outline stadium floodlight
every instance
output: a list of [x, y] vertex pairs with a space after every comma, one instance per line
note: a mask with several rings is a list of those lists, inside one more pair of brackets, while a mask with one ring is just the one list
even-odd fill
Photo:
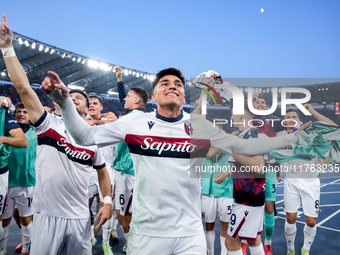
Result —
[[132, 74], [132, 72], [133, 71], [129, 70], [129, 74]]
[[131, 74], [134, 76], [135, 76], [136, 72], [135, 71]]
[[82, 90], [83, 92], [84, 88], [85, 87], [74, 85], [68, 85], [67, 87], [70, 89], [75, 89]]
[[7, 74], [5, 72], [1, 72], [1, 76], [5, 76]]
[[79, 57], [77, 61], [79, 63], [81, 61], [81, 57]]
[[77, 59], [74, 57], [73, 56], [72, 61], [75, 61]]
[[325, 89], [328, 90], [328, 88]]
[[55, 51], [55, 49], [52, 49], [50, 53], [51, 54], [53, 54]]
[[109, 66], [108, 70], [106, 71], [111, 71], [112, 70], [112, 66]]
[[25, 42], [24, 42], [27, 47], [29, 47], [30, 44], [29, 43], [26, 39]]
[[18, 41], [20, 45], [24, 43], [23, 42], [22, 37], [21, 39], [19, 36]]
[[46, 47], [45, 49], [45, 53], [47, 53], [49, 51], [49, 47]]
[[36, 47], [36, 43], [34, 41], [31, 46], [32, 49], [35, 49]]
[[98, 62], [98, 61], [90, 59], [89, 61], [88, 59], [88, 66], [92, 68], [98, 68], [99, 63]]
[[41, 45], [39, 47], [39, 51], [42, 51], [44, 47], [45, 46]]
[[128, 70], [126, 68], [124, 71], [124, 75], [127, 76], [128, 74]]
[[105, 63], [100, 62], [99, 65], [100, 69], [105, 70], [103, 71], [108, 71], [109, 69], [109, 65]]
[[269, 88], [267, 88], [266, 92], [269, 93]]
[[108, 94], [111, 95], [118, 96], [118, 92], [110, 91], [109, 89]]
[[83, 59], [82, 64], [85, 64], [86, 60], [87, 59]]
[[63, 53], [62, 58], [65, 58], [66, 57], [66, 53]]
[[138, 78], [139, 77], [139, 73], [137, 71], [136, 77]]

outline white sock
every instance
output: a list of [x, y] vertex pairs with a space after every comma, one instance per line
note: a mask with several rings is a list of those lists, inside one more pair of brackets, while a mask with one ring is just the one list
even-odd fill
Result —
[[214, 255], [214, 249], [215, 235], [215, 231], [213, 230], [211, 231], [205, 231], [206, 242], [207, 244], [207, 249], [208, 255]]
[[250, 254], [253, 255], [265, 255], [262, 243], [258, 246], [254, 247], [249, 246]]
[[117, 223], [118, 223], [116, 210], [115, 207], [115, 198], [112, 202], [112, 220], [111, 229], [117, 230]]
[[92, 240], [95, 236], [94, 235], [94, 225], [91, 225], [91, 238]]
[[222, 236], [220, 236], [221, 251], [221, 255], [227, 255], [228, 251], [226, 246], [225, 241], [226, 238]]
[[22, 253], [28, 253], [30, 248], [31, 238], [32, 221], [31, 223], [30, 221], [29, 225], [25, 226], [21, 225], [21, 229], [22, 243]]
[[272, 240], [267, 240], [265, 237], [265, 241], [264, 244], [266, 245], [270, 245], [271, 247], [272, 243]]
[[228, 251], [228, 255], [242, 255], [242, 249], [241, 249], [237, 251]]
[[296, 223], [292, 224], [289, 224], [286, 219], [285, 224], [285, 234], [286, 238], [287, 246], [288, 251], [295, 251], [295, 245], [294, 247], [296, 232], [297, 232]]
[[314, 239], [316, 235], [316, 226], [312, 227], [310, 227], [306, 224], [305, 223], [304, 230], [304, 241], [303, 250], [308, 253], [309, 253], [311, 245], [313, 244]]
[[128, 231], [128, 233], [124, 233], [124, 237], [126, 241], [126, 243], [128, 243], [129, 233]]
[[111, 227], [112, 217], [106, 221], [102, 226], [102, 244], [105, 245], [109, 244], [109, 242]]
[[[3, 241], [0, 241], [1, 249], [1, 251], [6, 251], [7, 244], [9, 232], [9, 225], [6, 227], [2, 228], [1, 226], [1, 229], [3, 229], [2, 236], [3, 234], [3, 238], [0, 239], [1, 240]], [[1, 221], [0, 223], [1, 225]]]

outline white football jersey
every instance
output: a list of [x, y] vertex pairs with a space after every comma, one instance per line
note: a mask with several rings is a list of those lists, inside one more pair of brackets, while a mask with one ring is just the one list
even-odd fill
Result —
[[[124, 141], [128, 144], [133, 161], [136, 176], [132, 214], [131, 231], [143, 235], [167, 237], [180, 237], [200, 234], [203, 230], [201, 219], [201, 208], [199, 175], [194, 171], [202, 165], [208, 149], [212, 146], [230, 152], [234, 149], [238, 152], [256, 153], [257, 148], [250, 149], [248, 145], [249, 141], [240, 139], [226, 133], [215, 127], [208, 121], [200, 116], [183, 113], [176, 118], [165, 118], [156, 112], [146, 113], [135, 111], [114, 122], [103, 125], [92, 127], [92, 132], [98, 146], [100, 147]], [[284, 138], [290, 143], [292, 139], [288, 136]]]
[[90, 174], [95, 168], [99, 169], [105, 167], [105, 162], [102, 153], [97, 146], [83, 146], [76, 144], [71, 136], [67, 131], [61, 118], [45, 113], [35, 125], [35, 130], [38, 136], [38, 141], [36, 165], [36, 183], [32, 206], [33, 212], [58, 217], [73, 219], [88, 218], [89, 214], [87, 193]]

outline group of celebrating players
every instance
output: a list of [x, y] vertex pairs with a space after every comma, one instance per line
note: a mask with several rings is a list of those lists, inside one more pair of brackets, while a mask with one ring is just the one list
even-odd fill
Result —
[[[23, 103], [17, 104], [14, 113], [15, 119], [11, 118], [5, 106], [10, 106], [9, 98], [0, 97], [0, 157], [0, 207], [2, 215], [2, 226], [0, 230], [0, 255], [6, 254], [6, 247], [9, 234], [9, 224], [14, 211], [18, 209], [22, 238], [22, 254], [92, 254], [92, 245], [96, 244], [93, 221], [100, 219], [96, 229], [103, 228], [103, 254], [113, 254], [109, 241], [110, 234], [116, 237], [116, 216], [122, 227], [127, 244], [124, 248], [129, 255], [140, 254], [214, 254], [214, 222], [218, 211], [221, 224], [221, 254], [241, 255], [247, 252], [246, 242], [251, 254], [272, 254], [272, 238], [275, 224], [274, 209], [276, 194], [277, 172], [263, 172], [263, 166], [278, 164], [275, 155], [268, 152], [294, 147], [303, 131], [311, 123], [301, 124], [297, 110], [288, 110], [284, 120], [289, 124], [292, 120], [298, 124], [285, 129], [266, 123], [260, 126], [252, 122], [254, 116], [245, 105], [244, 115], [231, 114], [237, 130], [231, 134], [224, 133], [222, 126], [216, 127], [202, 116], [198, 107], [191, 115], [182, 110], [185, 99], [185, 79], [180, 70], [173, 68], [164, 69], [157, 73], [153, 82], [151, 99], [157, 103], [157, 111], [145, 113], [148, 94], [141, 88], [133, 88], [127, 93], [124, 86], [121, 67], [115, 67], [118, 83], [119, 98], [126, 113], [118, 118], [111, 114], [100, 114], [103, 108], [101, 97], [87, 95], [81, 90], [68, 90], [56, 73], [50, 71], [40, 87], [55, 102], [56, 110], [52, 115], [46, 111], [30, 85], [26, 74], [15, 53], [12, 43], [13, 36], [5, 15], [0, 27], [0, 46], [9, 76]], [[285, 197], [287, 254], [295, 254], [296, 217], [298, 209], [302, 203], [306, 220], [304, 231], [304, 244], [300, 252], [308, 255], [316, 234], [316, 219], [318, 215], [320, 202], [320, 182], [316, 173], [303, 171], [303, 173], [287, 173], [285, 180]], [[192, 169], [196, 166], [233, 164], [238, 170], [243, 166], [254, 166], [257, 170], [247, 173], [239, 171], [205, 175], [194, 178]], [[308, 161], [282, 155], [282, 164], [297, 165], [316, 164], [317, 157]], [[333, 127], [338, 126], [308, 104], [304, 106], [317, 120]], [[100, 197], [101, 207], [94, 219], [90, 217], [92, 201], [97, 193]], [[258, 94], [254, 94], [253, 103], [257, 110], [266, 110], [266, 101]], [[210, 72], [206, 76], [206, 83], [218, 78], [218, 73]], [[264, 224], [265, 234], [265, 248], [260, 241]], [[205, 232], [202, 223], [202, 213], [206, 224]], [[112, 218], [112, 210], [117, 214]]]

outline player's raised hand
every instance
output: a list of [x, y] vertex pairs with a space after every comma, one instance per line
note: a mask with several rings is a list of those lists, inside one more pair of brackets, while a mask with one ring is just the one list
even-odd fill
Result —
[[304, 106], [311, 114], [314, 109], [311, 104], [304, 104]]
[[49, 71], [48, 74], [52, 77], [45, 77], [45, 78], [40, 88], [40, 89], [44, 90], [47, 94], [49, 94], [55, 89], [60, 89], [61, 93], [61, 95], [65, 98], [69, 97], [69, 93], [68, 89], [63, 83], [58, 76], [59, 75], [52, 71]]
[[12, 47], [12, 43], [13, 35], [11, 29], [9, 28], [7, 18], [5, 14], [2, 14], [3, 19], [3, 23], [4, 24], [0, 23], [0, 48], [3, 48]]
[[97, 221], [101, 215], [101, 219], [97, 226], [94, 228], [97, 230], [99, 230], [102, 225], [109, 219], [113, 216], [112, 215], [111, 204], [104, 204], [103, 208], [102, 206], [98, 213], [94, 219], [94, 221]]
[[122, 79], [122, 69], [118, 66], [114, 66], [113, 69], [115, 70], [117, 79]]

